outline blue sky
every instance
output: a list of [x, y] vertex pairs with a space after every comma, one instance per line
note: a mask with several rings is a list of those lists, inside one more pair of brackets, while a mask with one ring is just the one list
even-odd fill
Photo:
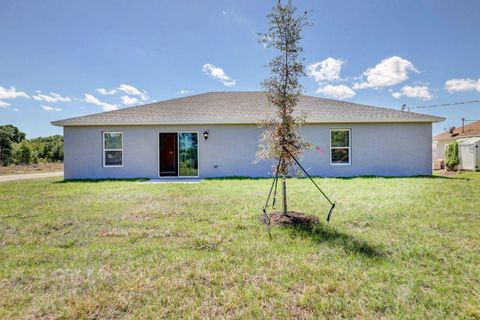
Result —
[[[259, 43], [257, 33], [267, 29], [266, 16], [274, 1], [243, 0], [193, 1], [47, 1], [0, 0], [0, 24], [2, 48], [0, 52], [0, 124], [13, 123], [30, 137], [62, 133], [61, 128], [50, 126], [50, 121], [160, 100], [211, 91], [238, 90], [261, 90], [260, 82], [269, 74], [264, 66], [275, 52]], [[313, 25], [305, 29], [303, 42], [305, 63], [309, 76], [302, 80], [307, 94], [399, 109], [405, 102], [409, 107], [480, 99], [480, 1], [454, 1], [295, 1], [299, 10], [312, 9], [310, 19]], [[452, 125], [459, 126], [461, 117], [480, 120], [480, 103], [466, 105], [412, 110], [447, 117], [445, 122], [434, 125], [434, 134]]]

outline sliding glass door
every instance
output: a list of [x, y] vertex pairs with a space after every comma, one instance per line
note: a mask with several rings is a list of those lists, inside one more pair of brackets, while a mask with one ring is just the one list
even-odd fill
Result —
[[178, 132], [179, 150], [179, 176], [198, 176], [198, 133], [194, 132]]

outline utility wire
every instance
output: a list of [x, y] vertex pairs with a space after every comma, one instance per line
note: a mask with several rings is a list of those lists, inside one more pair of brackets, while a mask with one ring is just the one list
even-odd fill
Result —
[[464, 101], [452, 103], [437, 104], [433, 105], [429, 105], [410, 107], [411, 108], [432, 108], [449, 106], [456, 105], [460, 105], [476, 103], [480, 103], [480, 100], [472, 100], [470, 101]]

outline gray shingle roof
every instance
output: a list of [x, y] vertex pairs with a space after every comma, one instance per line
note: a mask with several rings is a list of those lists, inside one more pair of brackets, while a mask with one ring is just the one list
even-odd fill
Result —
[[[107, 112], [56, 121], [51, 124], [58, 126], [82, 126], [105, 125], [158, 125], [181, 124], [254, 124], [264, 117], [269, 108], [267, 100], [264, 92], [212, 92], [157, 102], [149, 104]], [[365, 105], [310, 96], [302, 96], [297, 109], [298, 113], [303, 110], [307, 112], [307, 123], [339, 123], [372, 122], [441, 122], [445, 118], [421, 114]]]

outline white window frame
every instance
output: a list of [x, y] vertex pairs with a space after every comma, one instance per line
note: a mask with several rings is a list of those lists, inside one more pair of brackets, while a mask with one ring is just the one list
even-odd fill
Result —
[[[349, 128], [331, 128], [330, 131], [329, 135], [330, 153], [330, 157], [329, 161], [331, 166], [350, 166], [352, 161], [352, 154], [351, 150], [352, 150], [351, 146], [352, 144], [351, 133], [351, 129]], [[349, 135], [348, 134], [349, 139], [349, 143], [348, 147], [332, 147], [332, 132], [335, 131], [348, 131]], [[332, 162], [332, 150], [334, 149], [348, 149], [348, 158], [349, 162], [347, 163], [336, 163]]]
[[[101, 133], [103, 138], [102, 141], [102, 146], [103, 154], [102, 152], [103, 160], [103, 167], [122, 167], [124, 166], [123, 147], [123, 139], [124, 135], [123, 132], [113, 131], [105, 131]], [[107, 134], [121, 134], [121, 138], [122, 144], [121, 149], [115, 149], [105, 148], [105, 135]], [[107, 151], [121, 151], [122, 153], [122, 164], [120, 165], [107, 165], [106, 162], [106, 156], [105, 156]]]

